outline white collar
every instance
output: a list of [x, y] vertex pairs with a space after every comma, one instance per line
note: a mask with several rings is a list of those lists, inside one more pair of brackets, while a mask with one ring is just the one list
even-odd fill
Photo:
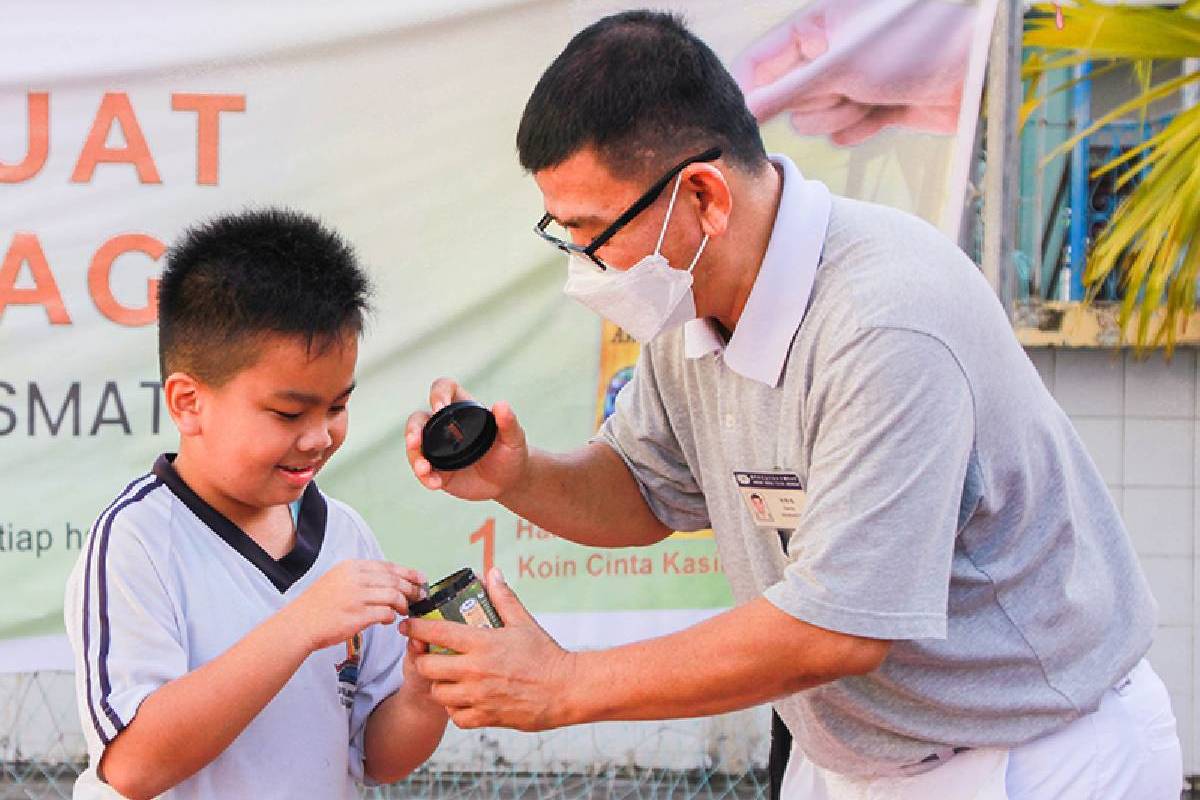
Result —
[[740, 375], [773, 387], [778, 385], [794, 336], [805, 314], [824, 242], [832, 201], [828, 188], [819, 181], [804, 179], [792, 160], [782, 155], [773, 155], [770, 160], [782, 170], [782, 191], [768, 247], [748, 299], [730, 341], [725, 344], [712, 318], [693, 319], [684, 324], [684, 349], [686, 357], [695, 358], [724, 350], [724, 364]]

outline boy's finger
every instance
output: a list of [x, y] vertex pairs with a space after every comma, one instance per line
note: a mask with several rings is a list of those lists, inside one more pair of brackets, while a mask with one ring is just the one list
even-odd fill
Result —
[[427, 578], [423, 572], [413, 568], [397, 565], [393, 565], [398, 571], [399, 576], [414, 584], [419, 585], [427, 583]]
[[[392, 612], [402, 615], [408, 615], [408, 598], [404, 592], [390, 587], [377, 586], [364, 589], [359, 598], [361, 602], [368, 606], [379, 608], [385, 608]], [[388, 617], [387, 622], [391, 622], [393, 617]]]

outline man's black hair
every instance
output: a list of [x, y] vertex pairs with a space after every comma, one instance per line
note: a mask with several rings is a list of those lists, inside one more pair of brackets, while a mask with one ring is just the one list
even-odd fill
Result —
[[285, 334], [304, 338], [308, 349], [320, 351], [349, 334], [360, 334], [369, 305], [370, 284], [348, 242], [314, 218], [289, 209], [265, 208], [220, 216], [187, 229], [169, 250], [158, 291], [160, 369], [163, 379], [180, 370], [217, 387], [256, 360], [258, 339], [265, 334]]
[[594, 146], [606, 167], [621, 178], [666, 169], [674, 162], [719, 145], [726, 160], [753, 172], [768, 163], [756, 120], [747, 108], [740, 88], [712, 50], [687, 29], [679, 15], [639, 9], [608, 16], [579, 32], [545, 71], [528, 100], [516, 135], [520, 163], [529, 173], [556, 166], [586, 146]]

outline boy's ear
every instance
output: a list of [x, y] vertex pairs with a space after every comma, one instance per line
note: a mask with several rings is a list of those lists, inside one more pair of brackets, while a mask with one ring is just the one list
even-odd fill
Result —
[[194, 377], [183, 372], [176, 372], [168, 376], [163, 386], [166, 408], [182, 436], [197, 436], [201, 432], [200, 413], [202, 400], [199, 382]]

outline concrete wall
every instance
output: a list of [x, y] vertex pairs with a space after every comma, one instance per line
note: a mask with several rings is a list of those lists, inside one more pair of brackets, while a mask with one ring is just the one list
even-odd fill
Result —
[[1196, 491], [1200, 473], [1200, 393], [1196, 349], [1179, 350], [1168, 363], [1159, 351], [1140, 361], [1131, 354], [1097, 350], [1031, 349], [1028, 353], [1052, 394], [1070, 417], [1097, 464], [1122, 514], [1160, 606], [1160, 620], [1149, 658], [1170, 691], [1183, 745], [1185, 772], [1200, 774], [1196, 666], [1200, 661], [1200, 641], [1195, 632], [1199, 619], [1197, 585], [1200, 581], [1200, 494]]

